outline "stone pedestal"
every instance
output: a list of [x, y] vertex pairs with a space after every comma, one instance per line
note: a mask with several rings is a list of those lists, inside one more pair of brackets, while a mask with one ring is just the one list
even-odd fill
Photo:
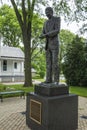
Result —
[[26, 116], [26, 123], [31, 129], [32, 130], [76, 130], [78, 126], [78, 96], [73, 94], [69, 94], [68, 89], [68, 87], [63, 85], [59, 87], [56, 86], [52, 87], [48, 87], [41, 85], [41, 88], [40, 85], [36, 85], [35, 88], [35, 92], [33, 93], [27, 93], [27, 97]]

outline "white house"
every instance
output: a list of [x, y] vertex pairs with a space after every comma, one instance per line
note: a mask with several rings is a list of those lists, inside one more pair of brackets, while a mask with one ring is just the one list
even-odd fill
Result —
[[15, 82], [24, 81], [24, 54], [20, 48], [11, 47], [5, 46], [0, 46], [0, 82]]

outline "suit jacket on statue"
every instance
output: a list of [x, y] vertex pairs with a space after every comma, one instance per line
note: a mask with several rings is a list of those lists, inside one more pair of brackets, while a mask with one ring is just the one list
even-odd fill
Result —
[[49, 49], [58, 49], [59, 45], [58, 36], [59, 31], [60, 33], [60, 17], [54, 17], [54, 16], [49, 20], [47, 20], [44, 24], [43, 30], [43, 34], [47, 34], [46, 41], [46, 50]]

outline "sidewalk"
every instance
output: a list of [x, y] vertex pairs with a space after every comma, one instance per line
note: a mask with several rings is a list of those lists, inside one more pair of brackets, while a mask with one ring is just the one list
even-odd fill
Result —
[[[8, 85], [16, 85], [14, 84], [19, 85], [17, 84], [23, 85], [25, 83], [23, 82], [4, 82], [1, 84]], [[42, 82], [35, 80], [31, 81], [34, 83], [32, 84], [37, 84]]]
[[[20, 97], [17, 97], [13, 98], [8, 98], [4, 99], [4, 101], [2, 104], [0, 101], [0, 130], [30, 130], [26, 125], [25, 110], [26, 112], [26, 99], [21, 99]], [[87, 130], [87, 98], [79, 97], [79, 107], [78, 111], [79, 115], [78, 120], [79, 118], [78, 123], [78, 130]]]

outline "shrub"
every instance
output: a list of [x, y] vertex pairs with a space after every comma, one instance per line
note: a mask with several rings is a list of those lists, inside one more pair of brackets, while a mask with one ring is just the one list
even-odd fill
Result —
[[76, 37], [72, 42], [71, 44], [68, 44], [66, 52], [64, 59], [63, 68], [63, 72], [66, 79], [67, 84], [69, 85], [76, 86], [76, 85], [81, 86], [87, 86], [87, 52], [86, 47], [84, 43], [82, 38], [79, 38], [77, 35]]
[[45, 74], [45, 71], [40, 71], [39, 74], [41, 78], [44, 78]]

